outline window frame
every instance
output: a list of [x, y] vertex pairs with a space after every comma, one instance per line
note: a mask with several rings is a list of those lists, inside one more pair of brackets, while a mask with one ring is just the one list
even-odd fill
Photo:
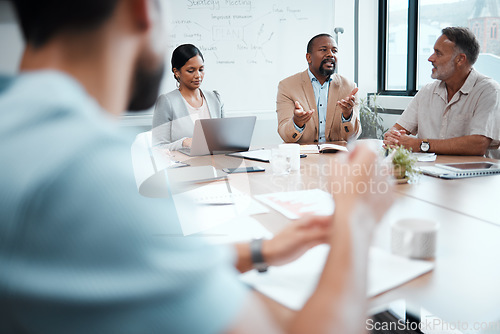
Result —
[[388, 0], [379, 0], [379, 4], [378, 31], [379, 35], [378, 46], [378, 64], [377, 93], [381, 95], [406, 96], [413, 96], [418, 92], [417, 87], [417, 74], [418, 67], [417, 63], [418, 59], [418, 8], [419, 4], [418, 0], [408, 0], [408, 26], [407, 61], [406, 90], [390, 90], [386, 89], [387, 79], [387, 41], [388, 37], [387, 33], [388, 29]]

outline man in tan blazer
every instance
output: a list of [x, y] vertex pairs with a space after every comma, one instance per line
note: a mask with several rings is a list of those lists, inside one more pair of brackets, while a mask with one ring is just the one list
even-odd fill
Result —
[[329, 34], [321, 34], [312, 38], [308, 43], [306, 57], [309, 66], [308, 70], [296, 74], [283, 80], [279, 83], [277, 99], [278, 129], [279, 134], [285, 142], [312, 143], [345, 140], [358, 137], [361, 132], [359, 117], [359, 105], [357, 101], [357, 89], [355, 83], [338, 74], [334, 73], [337, 62], [338, 47], [334, 39]]

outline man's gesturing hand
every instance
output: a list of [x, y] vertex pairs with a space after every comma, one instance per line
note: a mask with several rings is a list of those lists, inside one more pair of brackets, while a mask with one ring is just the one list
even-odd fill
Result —
[[307, 111], [306, 112], [298, 101], [295, 101], [295, 106], [293, 120], [295, 124], [299, 127], [303, 127], [310, 119], [315, 111], [314, 109]]

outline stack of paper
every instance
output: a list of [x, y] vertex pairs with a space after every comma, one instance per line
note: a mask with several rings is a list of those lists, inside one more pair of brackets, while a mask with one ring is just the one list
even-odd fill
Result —
[[207, 230], [236, 218], [256, 214], [268, 212], [266, 208], [248, 196], [242, 193], [233, 187], [229, 187], [225, 181], [222, 181], [200, 186], [184, 192], [173, 195], [173, 199], [175, 204], [177, 213], [184, 235], [188, 235]]
[[[250, 285], [263, 294], [292, 309], [301, 309], [316, 287], [323, 269], [329, 249], [327, 245], [321, 245], [310, 250], [296, 261], [283, 266], [269, 268], [268, 272], [263, 274], [252, 271], [240, 275], [241, 280]], [[391, 254], [384, 250], [376, 248], [370, 248], [367, 297], [371, 297], [399, 286], [433, 269], [434, 263], [429, 261], [413, 260]]]

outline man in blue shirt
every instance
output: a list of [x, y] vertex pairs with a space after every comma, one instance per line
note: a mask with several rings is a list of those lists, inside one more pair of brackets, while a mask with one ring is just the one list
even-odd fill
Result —
[[361, 132], [359, 117], [359, 106], [356, 102], [356, 94], [358, 90], [353, 82], [338, 74], [334, 73], [336, 68], [338, 47], [334, 39], [329, 34], [320, 34], [315, 36], [308, 42], [306, 58], [309, 65], [307, 70], [296, 74], [279, 82], [277, 100], [278, 128], [279, 134], [285, 142], [297, 142], [303, 144], [316, 142], [343, 141], [358, 137]]
[[[2, 157], [0, 183], [0, 333], [206, 333], [343, 332], [355, 332], [364, 325], [365, 271], [368, 242], [353, 243], [353, 235], [369, 237], [374, 225], [390, 204], [389, 194], [363, 194], [347, 191], [336, 199], [337, 210], [334, 217], [317, 218], [291, 225], [260, 249], [265, 261], [274, 264], [290, 261], [318, 242], [325, 241], [331, 245], [331, 251], [317, 289], [303, 310], [284, 321], [272, 311], [270, 303], [238, 282], [229, 249], [210, 247], [198, 239], [175, 237], [182, 234], [172, 201], [141, 197], [136, 191], [130, 159], [130, 141], [114, 127], [111, 115], [117, 115], [125, 109], [145, 109], [154, 103], [162, 74], [165, 40], [162, 35], [159, 2], [154, 0], [56, 0], [50, 1], [14, 0], [27, 44], [21, 64], [22, 73], [16, 77], [0, 76], [0, 153]], [[358, 148], [349, 159], [373, 174], [375, 155], [365, 148]], [[384, 181], [371, 174], [357, 173], [337, 182], [370, 183]], [[250, 247], [238, 249], [238, 268], [246, 270], [252, 267]], [[360, 220], [351, 214], [361, 207], [374, 219]]]

